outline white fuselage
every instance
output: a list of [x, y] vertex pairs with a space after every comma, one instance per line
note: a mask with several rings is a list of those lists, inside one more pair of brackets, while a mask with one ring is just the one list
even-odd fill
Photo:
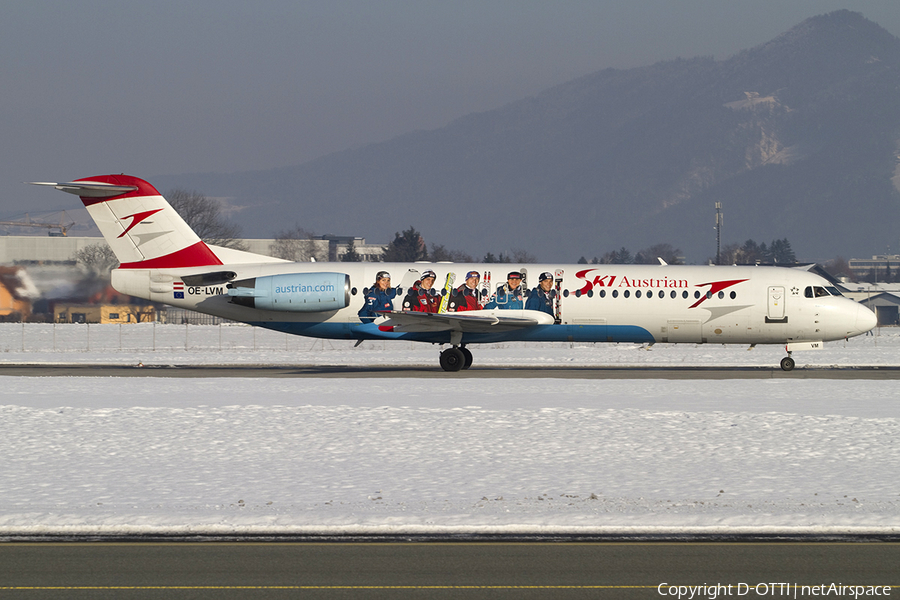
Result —
[[[525, 289], [534, 289], [539, 272], [562, 272], [558, 298], [560, 322], [510, 333], [468, 335], [463, 343], [491, 342], [500, 340], [603, 341], [776, 344], [835, 340], [861, 334], [875, 325], [873, 312], [840, 295], [819, 275], [797, 268], [738, 266], [501, 264], [401, 263], [236, 263], [223, 265], [172, 269], [118, 269], [113, 272], [113, 286], [121, 292], [146, 299], [269, 328], [316, 337], [356, 339], [397, 338], [443, 343], [450, 339], [443, 333], [400, 334], [363, 326], [357, 313], [363, 304], [364, 290], [373, 285], [377, 271], [390, 271], [393, 285], [402, 287], [394, 301], [394, 310], [400, 310], [401, 296], [423, 270], [430, 268], [437, 273], [435, 287], [440, 288], [448, 273], [455, 273], [457, 287], [468, 270], [491, 274], [491, 290], [506, 281], [506, 274], [513, 269], [526, 272]], [[213, 271], [234, 272], [231, 282], [284, 274], [336, 273], [348, 276], [348, 301], [345, 307], [316, 313], [261, 309], [235, 304], [225, 281], [204, 285], [187, 285], [182, 277]]]

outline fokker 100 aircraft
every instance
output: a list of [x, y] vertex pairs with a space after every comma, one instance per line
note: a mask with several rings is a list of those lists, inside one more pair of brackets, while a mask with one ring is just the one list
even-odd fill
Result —
[[[152, 185], [137, 177], [107, 174], [66, 183], [34, 182], [79, 195], [121, 264], [112, 273], [112, 286], [121, 293], [283, 332], [319, 338], [358, 340], [411, 340], [451, 346], [439, 353], [442, 369], [455, 372], [473, 364], [467, 345], [502, 341], [773, 344], [786, 345], [781, 369], [794, 369], [793, 351], [820, 348], [824, 342], [862, 334], [877, 325], [873, 311], [845, 297], [825, 279], [807, 269], [755, 266], [620, 265], [400, 263], [299, 263], [205, 244]], [[451, 312], [444, 298], [433, 312], [403, 311], [403, 294], [430, 269], [444, 295], [453, 296], [453, 280], [478, 271], [475, 311]], [[521, 289], [553, 276], [544, 310], [525, 310], [522, 303], [504, 305], [505, 292], [490, 285], [504, 282], [510, 268], [522, 277]], [[371, 317], [359, 316], [378, 274], [392, 273], [396, 297]]]

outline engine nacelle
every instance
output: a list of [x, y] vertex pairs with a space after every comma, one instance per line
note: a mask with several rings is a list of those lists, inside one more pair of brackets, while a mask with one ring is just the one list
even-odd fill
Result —
[[316, 273], [300, 273], [265, 276], [235, 281], [228, 285], [228, 292], [232, 303], [263, 310], [294, 312], [320, 312], [340, 310], [350, 305], [350, 277], [344, 273], [318, 272]]

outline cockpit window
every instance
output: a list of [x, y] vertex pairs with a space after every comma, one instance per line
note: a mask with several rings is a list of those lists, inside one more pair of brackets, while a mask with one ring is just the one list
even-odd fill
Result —
[[833, 296], [842, 296], [841, 292], [835, 287], [829, 286], [830, 287], [826, 287], [827, 291]]
[[819, 286], [807, 286], [805, 290], [805, 297], [810, 298], [826, 297], [830, 295], [826, 288]]

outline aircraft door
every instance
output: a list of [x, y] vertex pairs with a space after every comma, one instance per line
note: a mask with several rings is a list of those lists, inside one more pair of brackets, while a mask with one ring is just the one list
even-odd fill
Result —
[[778, 286], [772, 286], [768, 288], [767, 316], [771, 320], [780, 320], [784, 319], [785, 314], [784, 299], [785, 301], [784, 287]]

